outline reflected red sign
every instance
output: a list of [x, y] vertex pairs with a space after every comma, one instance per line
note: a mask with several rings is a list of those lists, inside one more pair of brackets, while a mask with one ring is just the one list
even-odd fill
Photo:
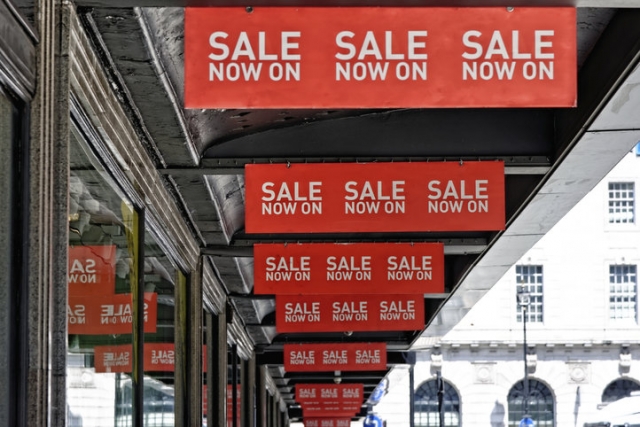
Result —
[[[131, 372], [132, 348], [131, 344], [122, 344], [124, 345], [104, 346], [94, 346], [94, 352], [95, 368], [96, 372]], [[146, 372], [152, 371], [157, 372], [173, 372], [175, 369], [175, 345], [172, 343], [145, 343], [143, 348], [144, 370]], [[206, 346], [203, 346], [203, 360], [206, 360]], [[203, 372], [206, 372], [206, 363], [203, 363]]]
[[303, 421], [304, 427], [350, 427], [351, 422], [351, 418], [304, 418]]
[[94, 353], [95, 373], [105, 373], [109, 372], [114, 373], [121, 373], [132, 372], [132, 364], [133, 356], [131, 344], [123, 344], [125, 345], [103, 346], [94, 346]]
[[487, 107], [570, 107], [576, 105], [576, 8], [506, 7], [441, 8], [433, 7], [255, 7], [250, 13], [243, 7], [217, 7], [213, 8], [185, 8], [185, 108], [360, 108]]
[[[101, 296], [75, 296], [69, 295], [68, 299], [67, 316], [68, 334], [90, 335], [131, 334], [133, 317], [132, 294], [114, 294]], [[157, 293], [144, 293], [144, 333], [156, 333], [157, 315]]]
[[293, 233], [475, 231], [504, 230], [505, 224], [504, 163], [500, 161], [485, 162], [350, 163], [294, 164], [250, 164], [245, 166], [245, 185], [246, 191], [245, 228], [247, 233]]
[[340, 370], [347, 371], [385, 370], [387, 360], [386, 343], [324, 343], [322, 344], [284, 344], [283, 350], [285, 371], [290, 372], [324, 372]]
[[314, 243], [310, 244], [254, 244], [254, 294], [387, 294], [391, 292], [403, 294], [423, 293], [444, 293], [444, 247], [442, 243]]
[[90, 246], [69, 246], [68, 251], [68, 277], [69, 295], [76, 296], [80, 296], [111, 295], [115, 293], [115, 277], [116, 247], [113, 245], [95, 245]]
[[276, 329], [278, 333], [317, 332], [374, 331], [420, 330], [424, 328], [424, 300], [423, 295], [338, 295], [334, 296], [324, 295], [297, 296], [283, 295], [276, 295]]

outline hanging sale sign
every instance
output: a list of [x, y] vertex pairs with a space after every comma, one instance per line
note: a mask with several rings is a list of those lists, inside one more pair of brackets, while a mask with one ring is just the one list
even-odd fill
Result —
[[88, 246], [69, 246], [68, 251], [68, 277], [69, 295], [81, 296], [111, 295], [115, 293], [115, 279], [116, 247], [113, 245], [90, 245]]
[[322, 243], [311, 244], [254, 244], [254, 294], [387, 294], [391, 292], [402, 294], [423, 293], [444, 293], [444, 248], [442, 243], [348, 243], [344, 244]]
[[[115, 294], [106, 296], [68, 296], [67, 321], [69, 334], [92, 335], [131, 334], [133, 317], [132, 294]], [[157, 321], [157, 293], [144, 293], [144, 333], [155, 333]]]
[[475, 231], [504, 230], [505, 224], [504, 163], [500, 161], [482, 162], [362, 163], [284, 164], [250, 164], [245, 167], [246, 206], [245, 213], [245, 229], [247, 233], [293, 233]]
[[425, 323], [424, 314], [424, 300], [423, 295], [394, 295], [316, 295], [302, 296], [276, 295], [276, 329], [278, 333], [317, 332], [374, 331], [420, 330], [424, 328]]
[[304, 418], [303, 421], [304, 427], [350, 427], [351, 423], [350, 418]]
[[355, 384], [304, 384], [303, 383], [295, 385], [295, 399], [297, 403], [304, 404], [328, 403], [345, 402], [362, 402], [364, 390], [364, 385], [359, 383]]
[[386, 343], [340, 343], [328, 344], [284, 344], [283, 352], [285, 372], [314, 372], [343, 371], [362, 371], [385, 370], [387, 360]]
[[506, 7], [441, 8], [431, 7], [257, 7], [249, 11], [243, 7], [217, 7], [213, 8], [185, 8], [185, 108], [304, 108], [539, 107], [570, 107], [576, 105], [576, 8]]

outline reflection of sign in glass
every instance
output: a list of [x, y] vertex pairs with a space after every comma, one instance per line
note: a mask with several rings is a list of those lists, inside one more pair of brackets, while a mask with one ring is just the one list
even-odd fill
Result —
[[[132, 294], [115, 294], [100, 296], [69, 296], [68, 301], [67, 314], [68, 334], [89, 335], [131, 334], [133, 318]], [[144, 332], [151, 333], [156, 332], [157, 316], [157, 293], [144, 293]]]
[[[131, 344], [122, 344], [124, 345], [106, 346], [98, 346], [94, 347], [94, 356], [96, 372], [131, 372], [132, 348]], [[144, 356], [144, 368], [145, 372], [153, 371], [160, 372], [173, 372], [175, 369], [175, 345], [172, 343], [145, 343], [143, 351]], [[206, 346], [203, 346], [203, 360], [206, 360]], [[206, 363], [203, 367], [206, 373]]]
[[69, 295], [75, 296], [108, 295], [114, 294], [115, 290], [115, 265], [116, 247], [112, 245], [104, 245], [100, 246], [70, 246], [68, 250], [68, 275]]

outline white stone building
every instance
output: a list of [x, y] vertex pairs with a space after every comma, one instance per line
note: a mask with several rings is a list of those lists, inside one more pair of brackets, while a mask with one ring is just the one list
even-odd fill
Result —
[[[492, 427], [517, 425], [522, 417], [524, 366], [522, 312], [516, 297], [518, 284], [523, 283], [532, 296], [527, 315], [527, 360], [529, 384], [529, 412], [539, 426], [580, 427], [593, 416], [603, 403], [640, 388], [640, 332], [638, 306], [638, 267], [640, 263], [640, 237], [636, 201], [640, 180], [640, 157], [635, 149], [533, 248], [481, 299], [454, 329], [439, 339], [421, 338], [414, 372], [415, 408], [415, 426], [438, 426], [437, 402], [435, 398], [438, 370], [445, 382], [445, 399], [455, 405], [446, 404], [445, 426]], [[375, 408], [388, 427], [408, 427], [410, 423], [409, 398], [409, 369], [392, 371], [389, 392]]]

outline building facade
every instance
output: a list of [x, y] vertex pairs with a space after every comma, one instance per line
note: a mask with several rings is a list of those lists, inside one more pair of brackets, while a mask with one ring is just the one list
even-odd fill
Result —
[[[413, 370], [414, 426], [437, 426], [439, 421], [437, 394], [439, 374], [444, 381], [445, 426], [517, 426], [525, 410], [523, 406], [525, 357], [529, 389], [528, 412], [538, 426], [581, 426], [593, 417], [604, 404], [640, 389], [640, 333], [638, 305], [638, 266], [640, 262], [640, 228], [637, 217], [637, 190], [640, 183], [640, 158], [634, 149], [571, 211], [516, 264], [504, 276], [474, 307], [455, 328], [441, 338], [420, 339], [416, 364]], [[410, 426], [410, 411], [403, 410], [410, 400], [410, 371], [405, 369], [375, 410], [391, 426]], [[524, 349], [523, 307], [518, 303], [517, 293], [520, 285], [529, 292], [529, 304], [526, 311], [526, 355]]]

